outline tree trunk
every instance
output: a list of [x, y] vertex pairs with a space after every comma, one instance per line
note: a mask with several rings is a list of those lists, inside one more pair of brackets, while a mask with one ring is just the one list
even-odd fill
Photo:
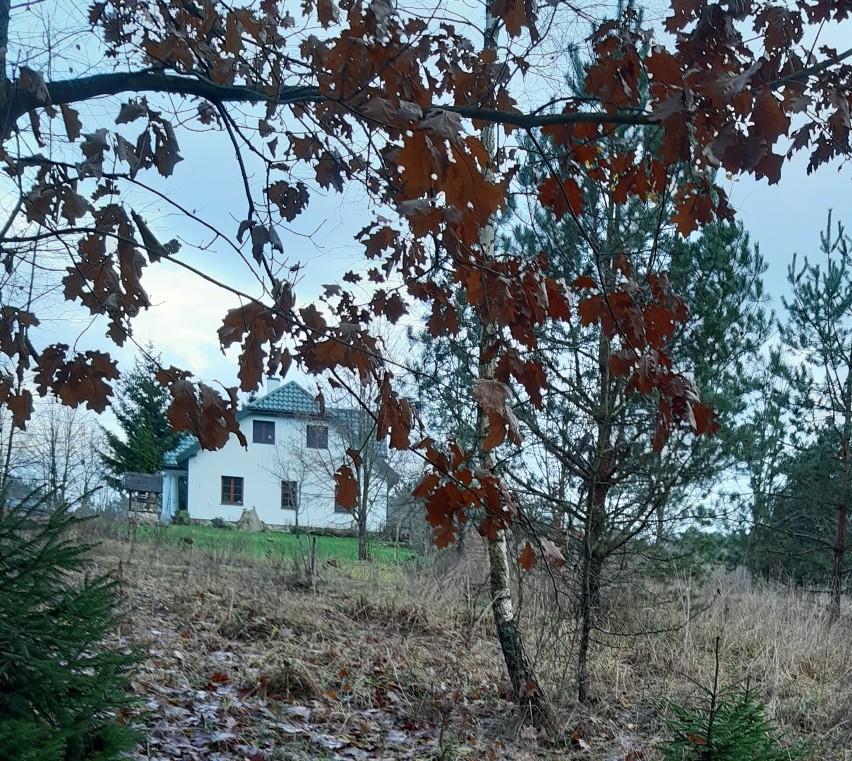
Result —
[[534, 667], [526, 652], [514, 609], [511, 592], [509, 555], [505, 532], [501, 532], [496, 540], [487, 542], [490, 565], [490, 581], [493, 615], [501, 648], [511, 683], [518, 702], [523, 708], [528, 719], [536, 726], [552, 727], [552, 722], [548, 702], [536, 677]]
[[581, 592], [580, 609], [581, 627], [578, 651], [577, 668], [577, 690], [578, 702], [585, 703], [588, 698], [589, 681], [588, 668], [588, 656], [590, 644], [590, 636], [600, 605], [600, 589], [603, 558], [599, 553], [592, 553], [584, 557], [583, 578], [583, 587]]
[[358, 525], [358, 557], [359, 561], [366, 561], [368, 558], [366, 528], [366, 514], [359, 514]]
[[[524, 708], [528, 718], [537, 726], [552, 727], [549, 705], [538, 681], [532, 662], [526, 653], [513, 604], [508, 545], [505, 530], [500, 530], [495, 539], [488, 541], [488, 553], [490, 564], [490, 589], [494, 621], [509, 677], [518, 702]], [[482, 469], [490, 473], [496, 467], [493, 452], [480, 448], [479, 459]], [[480, 363], [479, 378], [490, 380], [494, 379], [494, 362]], [[488, 336], [494, 334], [496, 328], [491, 325], [484, 328], [480, 351], [481, 356], [489, 344]], [[479, 410], [479, 421], [480, 441], [484, 440], [488, 426], [487, 417]]]
[[844, 504], [838, 507], [837, 516], [836, 538], [833, 553], [833, 563], [831, 583], [831, 598], [829, 616], [829, 620], [832, 624], [839, 618], [841, 606], [844, 558], [846, 546], [846, 531], [848, 512], [848, 507]]
[[831, 582], [831, 597], [829, 615], [829, 624], [833, 624], [840, 616], [842, 592], [844, 558], [846, 547], [846, 531], [848, 511], [850, 463], [850, 440], [852, 436], [852, 370], [848, 370], [847, 374], [844, 400], [845, 412], [842, 436], [842, 449], [841, 453], [843, 493], [841, 502], [837, 506], [837, 520], [835, 542], [833, 552], [833, 562]]
[[[583, 545], [582, 584], [579, 609], [581, 627], [577, 660], [577, 690], [578, 702], [583, 703], [587, 701], [589, 684], [588, 665], [588, 655], [590, 644], [590, 635], [600, 608], [601, 575], [606, 554], [602, 545], [605, 526], [606, 497], [609, 487], [608, 483], [595, 483], [591, 493], [587, 524]], [[597, 477], [606, 472], [609, 463], [609, 449], [599, 459]]]
[[[0, 518], [4, 517], [5, 513], [6, 497], [7, 491], [11, 483], [11, 458], [13, 445], [14, 427], [10, 420], [9, 427], [8, 438], [6, 444], [4, 455], [2, 475], [0, 477]], [[5, 422], [5, 410], [0, 411], [0, 432], [2, 432], [3, 423]]]
[[595, 462], [587, 488], [587, 499], [586, 522], [584, 535], [580, 603], [579, 611], [581, 628], [577, 659], [577, 694], [579, 703], [584, 703], [588, 698], [589, 679], [588, 670], [588, 653], [590, 645], [590, 634], [600, 607], [600, 592], [602, 568], [607, 554], [604, 542], [606, 527], [607, 496], [612, 484], [615, 461], [615, 454], [611, 445], [611, 414], [610, 377], [608, 362], [611, 347], [608, 339], [601, 333], [598, 345], [599, 379], [599, 400], [596, 452]]
[[[0, 0], [0, 91], [5, 95], [7, 80], [7, 63], [8, 33], [10, 18], [11, 0]], [[3, 130], [5, 133], [5, 125]]]
[[369, 467], [365, 467], [360, 481], [362, 486], [357, 517], [358, 523], [358, 557], [359, 561], [366, 561], [368, 558], [367, 545], [367, 517], [369, 500], [368, 497], [371, 486], [370, 479]]
[[[513, 604], [508, 546], [505, 530], [501, 530], [494, 539], [488, 541], [488, 553], [490, 565], [490, 588], [494, 621], [507, 670], [517, 701], [525, 710], [527, 719], [537, 726], [552, 727], [552, 722], [548, 703], [537, 678], [532, 662], [527, 655]], [[500, 333], [497, 324], [484, 316], [479, 345], [478, 379], [494, 381], [497, 357], [491, 350]], [[493, 217], [480, 231], [480, 243], [484, 258], [491, 259], [495, 254], [496, 221]], [[486, 19], [483, 49], [496, 52], [499, 26], [490, 9], [490, 5], [486, 3]], [[482, 142], [489, 156], [494, 157], [496, 150], [496, 126], [488, 123], [481, 131]], [[479, 444], [478, 459], [483, 470], [492, 474], [496, 464], [493, 452]], [[480, 442], [485, 440], [488, 430], [488, 420], [480, 406], [478, 413], [477, 428]], [[490, 166], [486, 171], [486, 177], [495, 178]]]

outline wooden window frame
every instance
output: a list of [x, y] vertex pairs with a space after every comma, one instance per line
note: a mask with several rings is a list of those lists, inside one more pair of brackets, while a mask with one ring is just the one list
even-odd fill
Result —
[[[299, 507], [299, 488], [298, 481], [281, 479], [281, 509], [297, 511]], [[289, 494], [293, 505], [285, 505], [285, 484], [287, 485], [287, 489], [291, 490]]]
[[[230, 476], [221, 476], [220, 489], [220, 504], [227, 505], [242, 506], [244, 503], [244, 477]], [[239, 493], [239, 499], [236, 498]]]

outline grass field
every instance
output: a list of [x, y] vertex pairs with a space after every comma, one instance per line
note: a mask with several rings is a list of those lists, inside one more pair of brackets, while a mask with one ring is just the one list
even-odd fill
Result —
[[[301, 535], [276, 531], [252, 532], [206, 526], [141, 526], [137, 528], [137, 539], [146, 542], [159, 542], [171, 546], [191, 546], [210, 551], [222, 551], [257, 558], [267, 557], [281, 559], [309, 554], [312, 542], [316, 542], [316, 556], [319, 561], [331, 559], [347, 562], [358, 562], [358, 543], [357, 538]], [[368, 543], [368, 552], [371, 559], [384, 564], [412, 561], [418, 556], [404, 545], [395, 549], [393, 545], [372, 539]], [[126, 527], [128, 537], [131, 529]]]

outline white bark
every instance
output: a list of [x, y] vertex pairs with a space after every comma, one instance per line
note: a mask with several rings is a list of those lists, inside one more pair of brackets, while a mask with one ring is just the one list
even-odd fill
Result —
[[[487, 542], [490, 567], [490, 588], [494, 620], [508, 673], [518, 700], [529, 712], [534, 723], [548, 725], [550, 721], [548, 706], [526, 653], [516, 617], [512, 593], [509, 552], [506, 531], [501, 529], [494, 539]], [[480, 229], [479, 240], [484, 259], [494, 259], [496, 252], [496, 216], [492, 215], [487, 224]], [[483, 312], [483, 324], [479, 348], [480, 357], [484, 356], [498, 336], [499, 329], [495, 321], [489, 319], [487, 312]], [[490, 5], [486, 3], [486, 22], [483, 49], [497, 52], [498, 20], [491, 14]], [[496, 125], [490, 122], [481, 129], [481, 140], [493, 163], [497, 159]], [[497, 358], [493, 357], [488, 361], [479, 361], [478, 379], [494, 381]], [[486, 450], [480, 445], [478, 456], [480, 465], [485, 472], [492, 473], [496, 463], [493, 451]], [[484, 441], [488, 428], [488, 420], [480, 408], [478, 415], [479, 442]], [[485, 178], [492, 181], [496, 179], [493, 164], [485, 170]]]

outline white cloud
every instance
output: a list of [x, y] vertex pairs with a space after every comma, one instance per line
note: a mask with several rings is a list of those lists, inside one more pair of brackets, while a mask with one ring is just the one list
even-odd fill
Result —
[[150, 340], [163, 356], [163, 361], [191, 371], [198, 377], [230, 384], [235, 382], [237, 366], [235, 356], [222, 356], [216, 332], [227, 310], [240, 305], [237, 296], [179, 267], [162, 264], [146, 269], [143, 280], [153, 306], [134, 321], [134, 338], [139, 344]]

